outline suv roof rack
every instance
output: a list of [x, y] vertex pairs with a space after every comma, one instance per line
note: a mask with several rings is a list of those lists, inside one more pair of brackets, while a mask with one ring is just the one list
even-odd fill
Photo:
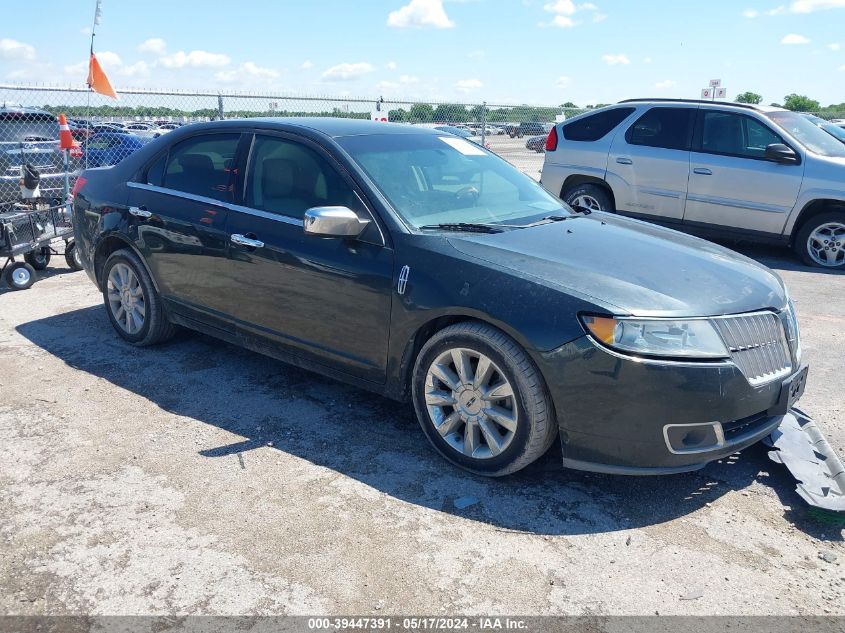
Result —
[[672, 102], [686, 103], [709, 104], [711, 105], [715, 104], [733, 107], [737, 107], [755, 110], [759, 109], [753, 104], [747, 104], [732, 102], [717, 102], [709, 100], [698, 99], [668, 98], [636, 98], [623, 100], [617, 103], [649, 102], [674, 103]]

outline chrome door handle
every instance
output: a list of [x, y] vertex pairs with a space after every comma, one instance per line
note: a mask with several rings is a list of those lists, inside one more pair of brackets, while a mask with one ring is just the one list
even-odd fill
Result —
[[700, 175], [712, 175], [712, 171], [710, 169], [706, 168], [693, 168], [693, 173]]
[[621, 157], [616, 158], [616, 160], [617, 164], [627, 165], [632, 165], [633, 161], [629, 158]]
[[260, 248], [264, 247], [264, 243], [261, 241], [256, 239], [252, 239], [240, 234], [232, 234], [230, 237], [232, 243], [242, 246], [253, 248]]
[[142, 207], [138, 207], [130, 206], [128, 212], [129, 210], [130, 215], [140, 218], [150, 218], [153, 214]]

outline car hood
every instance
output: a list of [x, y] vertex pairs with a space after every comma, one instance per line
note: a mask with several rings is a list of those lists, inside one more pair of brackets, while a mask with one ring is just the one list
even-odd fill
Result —
[[452, 247], [464, 254], [536, 279], [587, 299], [614, 312], [643, 316], [711, 316], [746, 312], [769, 308], [780, 310], [785, 307], [787, 300], [785, 288], [777, 275], [766, 267], [728, 249], [694, 237], [643, 222], [603, 213], [593, 213], [588, 216], [577, 216], [564, 221], [494, 234], [470, 234], [448, 239]]

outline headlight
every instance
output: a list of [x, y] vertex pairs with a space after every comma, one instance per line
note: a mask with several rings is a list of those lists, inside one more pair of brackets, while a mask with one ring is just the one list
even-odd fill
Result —
[[791, 299], [789, 299], [788, 304], [787, 317], [786, 321], [787, 325], [787, 336], [794, 355], [795, 363], [800, 366], [802, 349], [801, 348], [800, 334], [795, 307]]
[[641, 355], [688, 358], [728, 358], [729, 353], [721, 338], [711, 323], [705, 319], [683, 320], [659, 319], [621, 318], [585, 316], [581, 318], [590, 334], [605, 345], [619, 351]]

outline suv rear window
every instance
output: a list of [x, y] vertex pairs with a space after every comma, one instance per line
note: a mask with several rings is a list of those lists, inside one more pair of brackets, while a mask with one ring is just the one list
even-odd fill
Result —
[[657, 107], [650, 110], [638, 119], [628, 130], [625, 137], [629, 144], [669, 149], [684, 150], [690, 150], [696, 108], [689, 108]]
[[563, 135], [566, 140], [591, 142], [601, 139], [617, 126], [636, 109], [632, 107], [625, 107], [611, 109], [586, 116], [563, 126]]
[[0, 116], [0, 142], [50, 141], [58, 139], [59, 133], [58, 124], [56, 118], [49, 114], [45, 113], [17, 112], [2, 112]]

